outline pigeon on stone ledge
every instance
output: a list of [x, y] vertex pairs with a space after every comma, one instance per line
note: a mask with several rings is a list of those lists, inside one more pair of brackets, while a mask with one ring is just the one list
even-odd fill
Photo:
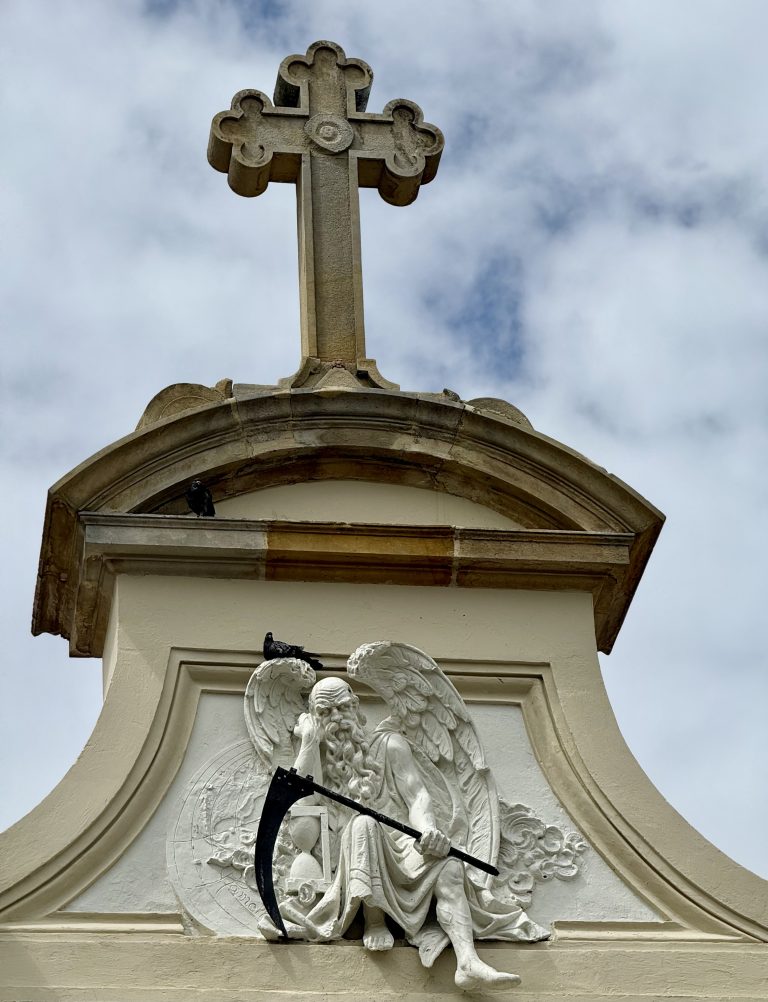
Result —
[[215, 516], [215, 510], [211, 494], [207, 487], [199, 480], [194, 480], [187, 489], [185, 497], [190, 510], [198, 516], [211, 517]]
[[264, 660], [271, 660], [279, 658], [294, 658], [305, 662], [318, 671], [325, 666], [317, 659], [318, 655], [305, 651], [303, 647], [275, 640], [271, 632], [267, 632], [264, 639], [263, 652]]

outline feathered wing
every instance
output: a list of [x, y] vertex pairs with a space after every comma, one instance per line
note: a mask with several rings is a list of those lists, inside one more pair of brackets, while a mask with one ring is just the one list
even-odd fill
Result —
[[[445, 833], [472, 854], [495, 865], [499, 847], [499, 809], [497, 792], [478, 733], [461, 696], [433, 659], [418, 649], [406, 644], [384, 641], [362, 645], [348, 659], [348, 671], [382, 696], [390, 710], [390, 715], [377, 729], [401, 732], [410, 743], [417, 760], [428, 779], [433, 800], [450, 795], [451, 830]], [[474, 870], [471, 878], [485, 883], [480, 871]], [[448, 804], [437, 805], [443, 808], [440, 813], [445, 815]]]
[[306, 710], [305, 695], [315, 683], [315, 671], [304, 662], [291, 658], [279, 658], [263, 662], [254, 672], [247, 685], [244, 700], [245, 719], [247, 730], [261, 764], [271, 773], [279, 765], [288, 768], [292, 766], [295, 758], [293, 730], [299, 715]]

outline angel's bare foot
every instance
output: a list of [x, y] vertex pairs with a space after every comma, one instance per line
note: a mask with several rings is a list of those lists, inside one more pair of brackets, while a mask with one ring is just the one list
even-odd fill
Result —
[[[278, 941], [281, 937], [280, 933], [269, 918], [264, 917], [258, 921], [258, 928], [263, 937], [269, 942], [273, 942]], [[306, 937], [306, 933], [304, 929], [298, 925], [289, 921], [284, 922], [288, 938], [300, 939]]]
[[481, 989], [488, 991], [501, 990], [521, 984], [521, 980], [518, 975], [498, 971], [476, 958], [458, 967], [455, 976], [455, 985], [464, 991], [473, 991]]
[[363, 944], [370, 951], [385, 951], [391, 949], [394, 945], [394, 938], [387, 927], [383, 911], [379, 908], [364, 906], [364, 927]]

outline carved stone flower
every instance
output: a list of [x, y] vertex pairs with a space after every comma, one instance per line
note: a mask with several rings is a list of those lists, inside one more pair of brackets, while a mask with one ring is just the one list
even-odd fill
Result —
[[567, 833], [555, 826], [546, 824], [534, 814], [530, 808], [520, 804], [509, 805], [500, 800], [501, 836], [498, 859], [500, 875], [497, 881], [500, 891], [524, 906], [530, 905], [535, 882], [556, 879], [570, 880], [580, 872], [581, 856], [587, 847], [581, 836], [572, 832]]

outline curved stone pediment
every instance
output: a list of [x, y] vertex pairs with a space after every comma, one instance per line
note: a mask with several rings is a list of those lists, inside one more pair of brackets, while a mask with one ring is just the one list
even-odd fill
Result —
[[467, 499], [513, 521], [524, 530], [630, 534], [631, 538], [621, 590], [600, 639], [601, 650], [610, 650], [663, 521], [662, 514], [621, 481], [576, 452], [519, 423], [445, 398], [378, 390], [287, 390], [225, 400], [157, 423], [118, 441], [80, 465], [52, 488], [48, 499], [32, 630], [72, 636], [74, 606], [79, 585], [83, 530], [78, 521], [78, 512], [170, 515], [187, 513], [183, 492], [193, 478], [204, 478], [217, 501], [280, 485], [317, 480], [359, 480], [424, 488]]

